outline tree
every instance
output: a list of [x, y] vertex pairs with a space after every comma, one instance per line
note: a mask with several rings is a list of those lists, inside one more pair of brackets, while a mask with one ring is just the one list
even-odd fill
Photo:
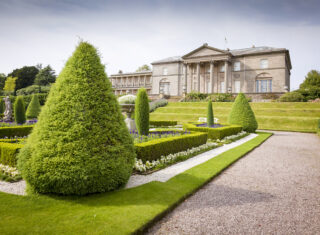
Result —
[[15, 99], [14, 108], [14, 114], [15, 120], [17, 124], [22, 124], [26, 122], [25, 107], [24, 101], [22, 96], [18, 96], [16, 100]]
[[146, 64], [145, 64], [141, 66], [135, 71], [137, 72], [150, 71], [151, 70], [149, 66]]
[[255, 132], [258, 127], [258, 124], [255, 117], [254, 113], [249, 104], [244, 94], [243, 93], [239, 93], [232, 106], [231, 112], [230, 112], [228, 120], [229, 124], [241, 125], [242, 126], [244, 131], [249, 132]]
[[140, 88], [138, 91], [137, 97], [135, 103], [135, 118], [136, 126], [140, 135], [148, 135], [149, 133], [149, 105], [147, 92], [145, 88]]
[[16, 87], [16, 85], [17, 77], [12, 77], [8, 76], [5, 82], [5, 84], [3, 90], [8, 94], [10, 94], [14, 92]]
[[113, 92], [111, 84], [105, 73], [105, 69], [95, 48], [87, 42], [80, 42], [72, 56], [68, 60], [64, 68], [50, 90], [49, 96], [38, 117], [38, 121], [29, 136], [25, 145], [21, 150], [18, 157], [18, 168], [31, 190], [41, 193], [54, 193], [66, 195], [82, 195], [113, 190], [125, 185], [132, 172], [135, 155], [133, 141], [127, 128], [119, 105]]
[[49, 65], [47, 66], [39, 71], [39, 72], [36, 76], [34, 82], [35, 85], [44, 86], [51, 84], [49, 83], [54, 83], [56, 79], [55, 71]]
[[28, 106], [26, 113], [27, 118], [29, 119], [33, 119], [37, 118], [40, 112], [41, 108], [40, 103], [38, 97], [38, 95], [34, 94], [32, 97], [32, 99]]
[[212, 102], [210, 99], [208, 102], [207, 118], [207, 126], [209, 127], [214, 125], [214, 118], [212, 106]]
[[304, 82], [301, 84], [299, 90], [296, 91], [300, 93], [304, 96], [305, 101], [306, 100], [312, 100], [318, 98], [320, 98], [320, 72], [316, 70], [311, 70], [307, 75], [305, 78]]
[[9, 74], [8, 73], [8, 77], [17, 77], [15, 91], [22, 88], [32, 85], [36, 76], [39, 71], [35, 66], [25, 66], [23, 67], [18, 69], [12, 70], [14, 71]]
[[0, 91], [3, 90], [5, 83], [6, 79], [6, 75], [2, 73], [0, 73]]

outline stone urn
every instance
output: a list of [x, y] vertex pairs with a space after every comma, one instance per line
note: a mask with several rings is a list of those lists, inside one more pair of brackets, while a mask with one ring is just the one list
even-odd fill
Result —
[[120, 104], [120, 106], [122, 110], [126, 115], [126, 117], [125, 122], [129, 130], [129, 131], [133, 131], [136, 130], [135, 120], [131, 119], [132, 112], [133, 113], [135, 108], [135, 104]]

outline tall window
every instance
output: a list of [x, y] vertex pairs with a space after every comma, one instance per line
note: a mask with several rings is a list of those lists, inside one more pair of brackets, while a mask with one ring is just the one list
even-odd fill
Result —
[[225, 66], [223, 64], [220, 68], [220, 72], [225, 72]]
[[236, 62], [234, 62], [234, 71], [240, 71], [240, 62], [238, 61]]
[[238, 80], [234, 82], [234, 92], [236, 93], [240, 93], [241, 89], [240, 88], [240, 81]]
[[168, 72], [167, 68], [163, 68], [163, 75], [167, 75], [168, 73]]
[[256, 80], [256, 92], [259, 93], [272, 92], [272, 80]]
[[260, 60], [260, 67], [261, 69], [265, 69], [268, 68], [268, 60], [267, 59], [264, 59]]
[[225, 93], [225, 82], [223, 81], [224, 82], [220, 82], [220, 93]]

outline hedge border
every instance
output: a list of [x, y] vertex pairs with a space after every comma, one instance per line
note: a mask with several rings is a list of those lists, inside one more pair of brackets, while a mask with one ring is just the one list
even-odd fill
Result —
[[23, 146], [22, 144], [14, 143], [10, 143], [0, 142], [0, 163], [4, 165], [7, 165], [12, 167], [16, 167], [17, 159], [17, 154], [19, 151]]
[[149, 123], [150, 125], [155, 126], [161, 126], [159, 127], [164, 126], [173, 126], [177, 125], [177, 121], [154, 121], [156, 120], [152, 121], [150, 119]]
[[28, 136], [31, 132], [33, 128], [33, 125], [26, 125], [24, 126], [0, 127], [0, 138], [2, 138], [9, 137], [7, 138], [14, 137], [21, 137]]
[[223, 139], [224, 137], [236, 134], [242, 131], [242, 126], [236, 125], [229, 125], [221, 124], [225, 126], [217, 128], [199, 127], [197, 127], [196, 124], [202, 124], [200, 123], [186, 123], [182, 125], [184, 130], [200, 132], [204, 132], [208, 133], [208, 139], [214, 139], [212, 140], [219, 139]]

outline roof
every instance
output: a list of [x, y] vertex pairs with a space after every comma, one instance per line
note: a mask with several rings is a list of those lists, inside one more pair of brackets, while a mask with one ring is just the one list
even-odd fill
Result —
[[112, 76], [118, 76], [129, 75], [133, 75], [146, 74], [150, 73], [151, 75], [152, 71], [153, 70], [146, 70], [144, 71], [136, 72], [132, 72], [120, 73], [110, 75]]
[[152, 62], [151, 64], [166, 63], [176, 62], [180, 62], [183, 61], [181, 56], [172, 56], [174, 57], [169, 57], [164, 59]]
[[263, 46], [259, 47], [253, 47], [249, 48], [239, 49], [230, 50], [230, 52], [233, 56], [248, 55], [258, 53], [264, 53], [285, 51], [288, 49], [282, 48], [278, 48]]

